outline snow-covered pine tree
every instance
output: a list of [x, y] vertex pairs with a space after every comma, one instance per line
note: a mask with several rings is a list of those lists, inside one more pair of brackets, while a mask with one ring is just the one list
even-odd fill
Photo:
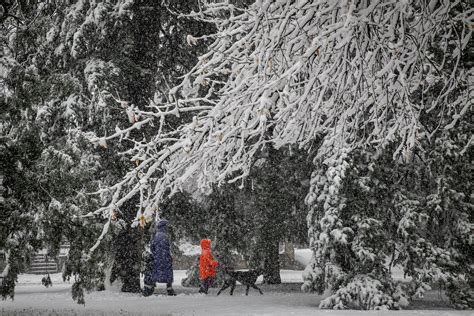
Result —
[[426, 123], [433, 132], [430, 139], [429, 149], [418, 154], [418, 162], [405, 183], [404, 191], [394, 199], [394, 206], [403, 209], [397, 230], [400, 238], [399, 246], [398, 261], [403, 263], [406, 274], [413, 278], [409, 294], [420, 296], [434, 284], [445, 290], [455, 308], [472, 308], [474, 304], [474, 293], [468, 290], [473, 284], [472, 256], [470, 254], [473, 242], [471, 235], [473, 224], [473, 209], [471, 184], [473, 180], [471, 163], [473, 155], [468, 152], [472, 141], [472, 121], [466, 120], [458, 122], [455, 126], [446, 125], [444, 129], [436, 131], [436, 127]]
[[[344, 200], [339, 203], [338, 219], [348, 234], [344, 242], [326, 244], [326, 248], [317, 247], [319, 261], [313, 261], [306, 271], [306, 286], [312, 286], [314, 290], [324, 291], [324, 284], [336, 292], [322, 303], [322, 307], [339, 308], [355, 307], [360, 308], [401, 308], [414, 298], [423, 297], [424, 292], [435, 286], [445, 289], [455, 307], [464, 308], [472, 306], [472, 295], [467, 289], [472, 281], [472, 260], [467, 252], [472, 242], [467, 234], [472, 224], [472, 205], [469, 201], [469, 185], [472, 181], [468, 156], [462, 151], [468, 147], [470, 137], [466, 127], [472, 123], [464, 121], [456, 130], [456, 136], [447, 131], [441, 131], [431, 138], [433, 142], [424, 152], [416, 152], [409, 163], [391, 158], [396, 148], [392, 146], [382, 155], [360, 150], [353, 152], [349, 161], [351, 166], [345, 177], [338, 196]], [[391, 269], [402, 268], [407, 279], [400, 283], [392, 278]], [[329, 198], [320, 200], [319, 209], [309, 214], [319, 217]], [[337, 238], [336, 234], [326, 235], [321, 234], [318, 243]], [[316, 228], [322, 232], [328, 220], [320, 217]], [[328, 189], [319, 188], [320, 196], [329, 195]], [[364, 291], [365, 297], [359, 297]]]
[[[37, 225], [38, 221], [36, 214], [36, 203], [40, 195], [45, 193], [40, 193], [33, 189], [38, 189], [33, 161], [41, 155], [38, 136], [28, 130], [19, 135], [10, 123], [16, 121], [7, 119], [3, 110], [7, 106], [1, 99], [2, 135], [0, 142], [0, 174], [2, 189], [0, 200], [0, 247], [4, 252], [6, 259], [6, 265], [2, 272], [2, 282], [0, 286], [0, 292], [3, 299], [14, 296], [14, 288], [18, 273], [23, 272], [30, 262], [30, 252], [39, 249], [41, 232]], [[8, 133], [3, 134], [6, 129], [11, 129]], [[22, 128], [21, 124], [16, 127]]]
[[[72, 254], [88, 249], [96, 242], [102, 227], [93, 225], [83, 226], [90, 219], [80, 220], [78, 217], [100, 206], [98, 199], [92, 199], [84, 194], [98, 188], [98, 183], [95, 179], [95, 173], [99, 171], [99, 152], [84, 139], [80, 127], [101, 120], [104, 113], [99, 114], [87, 103], [88, 93], [85, 83], [84, 73], [67, 62], [67, 54], [60, 54], [55, 45], [61, 45], [50, 30], [58, 26], [51, 22], [61, 14], [64, 4], [32, 3], [26, 6], [21, 3], [14, 6], [16, 19], [6, 19], [2, 25], [2, 78], [3, 84], [2, 103], [6, 105], [2, 114], [2, 136], [5, 140], [6, 154], [16, 147], [19, 152], [30, 153], [26, 157], [28, 163], [6, 159], [3, 170], [7, 191], [6, 202], [11, 201], [12, 197], [28, 192], [31, 198], [21, 197], [13, 212], [32, 218], [33, 222], [25, 220], [15, 224], [21, 216], [7, 213], [5, 225], [9, 230], [5, 236], [6, 252], [21, 253], [22, 258], [9, 256], [10, 267], [28, 259], [31, 254], [40, 247], [48, 248], [50, 257], [56, 255], [63, 237], [71, 237]], [[25, 243], [10, 243], [18, 236], [28, 236], [37, 230], [34, 240], [35, 248]], [[8, 280], [16, 280], [16, 273], [23, 272], [28, 265], [23, 265], [16, 269], [8, 269], [4, 271]], [[4, 287], [2, 293], [13, 293], [15, 282], [11, 282]], [[73, 240], [74, 236], [90, 236], [79, 241]], [[22, 177], [29, 179], [29, 183], [17, 180]], [[27, 137], [36, 142], [21, 142]], [[81, 255], [79, 255], [75, 267], [79, 266]], [[15, 166], [20, 166], [15, 173], [11, 171]], [[119, 119], [124, 120], [120, 114]]]
[[[178, 76], [190, 68], [200, 47], [190, 49], [182, 44], [186, 42], [186, 34], [182, 30], [196, 27], [203, 35], [208, 29], [208, 25], [191, 19], [179, 20], [175, 12], [189, 12], [197, 2], [174, 1], [170, 4], [153, 1], [133, 1], [123, 0], [112, 2], [79, 0], [67, 2], [34, 2], [25, 7], [21, 1], [13, 5], [15, 18], [9, 17], [3, 20], [2, 55], [2, 78], [7, 85], [1, 100], [9, 105], [4, 114], [10, 116], [17, 112], [22, 113], [21, 119], [2, 126], [2, 136], [10, 133], [9, 138], [15, 140], [11, 126], [26, 126], [39, 141], [38, 155], [32, 163], [38, 176], [31, 180], [38, 182], [34, 190], [40, 196], [31, 202], [35, 207], [24, 212], [41, 223], [42, 231], [39, 241], [46, 241], [53, 256], [63, 236], [69, 237], [72, 246], [64, 277], [75, 277], [74, 298], [83, 303], [83, 290], [103, 286], [104, 273], [114, 256], [108, 249], [138, 249], [142, 247], [139, 228], [129, 228], [139, 209], [133, 202], [110, 211], [106, 216], [114, 236], [119, 235], [124, 244], [108, 236], [101, 235], [103, 218], [90, 212], [100, 206], [107, 193], [97, 196], [85, 194], [119, 180], [129, 166], [137, 163], [140, 159], [120, 158], [117, 153], [126, 149], [130, 144], [108, 143], [106, 138], [100, 138], [92, 145], [84, 140], [85, 132], [94, 132], [106, 136], [126, 129], [137, 122], [138, 118], [133, 112], [134, 108], [145, 108], [156, 89], [166, 91], [168, 85], [174, 85]], [[126, 291], [140, 291], [138, 269], [141, 251], [136, 251], [118, 265], [126, 268], [133, 267], [133, 273], [120, 273]], [[136, 139], [147, 138], [147, 126], [140, 131], [131, 130], [130, 134]], [[14, 234], [22, 234], [28, 226], [16, 226], [8, 222], [5, 227], [16, 227]], [[34, 248], [15, 244], [23, 252], [32, 252]], [[9, 174], [4, 182], [8, 189], [19, 189], [10, 186]], [[23, 135], [25, 131], [18, 127], [16, 135]], [[95, 244], [98, 238], [102, 240], [102, 244]], [[25, 146], [15, 141], [15, 146]], [[10, 256], [12, 262], [20, 262]]]
[[[471, 182], [468, 151], [472, 141], [468, 132], [469, 120], [457, 121], [472, 108], [467, 101], [463, 106], [447, 110], [441, 107], [421, 107], [418, 115], [423, 137], [416, 138], [418, 145], [404, 155], [400, 155], [400, 148], [393, 143], [382, 151], [353, 151], [346, 159], [348, 168], [337, 196], [344, 199], [335, 203], [339, 208], [336, 212], [339, 227], [347, 231], [347, 238], [337, 247], [326, 239], [335, 238], [334, 231], [323, 226], [328, 222], [327, 215], [334, 216], [334, 209], [324, 212], [325, 203], [334, 203], [332, 199], [318, 197], [320, 210], [311, 213], [317, 230], [325, 232], [316, 243], [319, 261], [314, 261], [308, 269], [306, 286], [316, 288], [325, 284], [337, 292], [322, 303], [322, 307], [337, 308], [357, 307], [370, 308], [399, 308], [415, 297], [422, 297], [424, 292], [434, 285], [446, 289], [452, 303], [458, 308], [473, 307], [473, 293], [466, 290], [472, 282], [472, 261], [465, 251], [473, 246], [466, 233], [472, 225], [472, 205], [469, 201], [469, 186]], [[448, 72], [459, 66], [466, 71], [464, 84], [472, 82], [472, 41], [468, 41], [458, 60], [444, 62]], [[412, 101], [420, 104], [437, 97], [440, 81], [421, 90], [415, 90], [411, 96]], [[453, 44], [433, 41], [430, 47], [435, 65], [443, 64], [444, 51]], [[455, 104], [463, 103], [462, 98], [470, 98], [473, 90], [461, 84], [460, 89], [453, 89], [449, 98]], [[390, 271], [395, 264], [402, 268], [410, 281], [400, 284], [391, 278]], [[323, 164], [319, 177], [330, 179], [335, 176], [327, 171], [332, 165]], [[330, 191], [330, 186], [317, 187], [325, 182], [315, 185], [315, 191], [326, 194]], [[441, 191], [452, 193], [451, 198], [445, 198], [441, 209], [439, 195]], [[463, 6], [452, 8], [451, 15], [461, 14]], [[455, 174], [460, 181], [456, 182], [449, 180]], [[457, 31], [461, 31], [463, 26], [459, 25]], [[360, 293], [366, 293], [363, 300]]]

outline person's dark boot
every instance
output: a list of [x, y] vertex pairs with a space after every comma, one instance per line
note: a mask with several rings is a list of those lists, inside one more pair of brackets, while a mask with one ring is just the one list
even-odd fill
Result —
[[142, 292], [143, 296], [147, 297], [148, 296], [152, 295], [154, 292], [154, 286], [146, 284], [145, 284], [143, 289]]
[[168, 296], [176, 296], [176, 294], [173, 289], [174, 288], [167, 288], [167, 292]]

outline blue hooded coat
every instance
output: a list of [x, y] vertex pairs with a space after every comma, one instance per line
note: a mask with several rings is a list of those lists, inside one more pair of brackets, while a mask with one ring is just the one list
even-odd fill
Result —
[[172, 283], [173, 281], [172, 256], [171, 258], [170, 244], [168, 234], [168, 220], [160, 220], [156, 225], [157, 230], [155, 234], [154, 238], [151, 244], [151, 251], [153, 255], [154, 259], [153, 271], [152, 276], [153, 281], [159, 283]]

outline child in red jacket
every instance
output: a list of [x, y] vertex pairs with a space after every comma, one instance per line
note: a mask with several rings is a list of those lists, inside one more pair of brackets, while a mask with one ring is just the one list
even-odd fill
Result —
[[210, 286], [212, 286], [216, 276], [215, 268], [219, 265], [217, 261], [215, 261], [211, 253], [211, 239], [203, 239], [200, 243], [202, 252], [200, 258], [200, 272], [199, 276], [201, 281], [201, 285], [199, 293], [207, 294]]

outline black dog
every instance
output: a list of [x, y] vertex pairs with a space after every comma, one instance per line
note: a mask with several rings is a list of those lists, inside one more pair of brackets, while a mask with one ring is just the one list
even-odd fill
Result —
[[258, 288], [255, 284], [258, 277], [263, 274], [263, 269], [259, 268], [254, 270], [242, 271], [234, 271], [228, 268], [224, 268], [224, 272], [231, 277], [225, 281], [224, 284], [217, 294], [218, 295], [224, 290], [230, 286], [231, 287], [230, 294], [232, 296], [236, 285], [237, 281], [246, 286], [246, 295], [248, 295], [249, 290], [250, 286], [256, 289], [263, 295], [263, 293], [260, 288]]

